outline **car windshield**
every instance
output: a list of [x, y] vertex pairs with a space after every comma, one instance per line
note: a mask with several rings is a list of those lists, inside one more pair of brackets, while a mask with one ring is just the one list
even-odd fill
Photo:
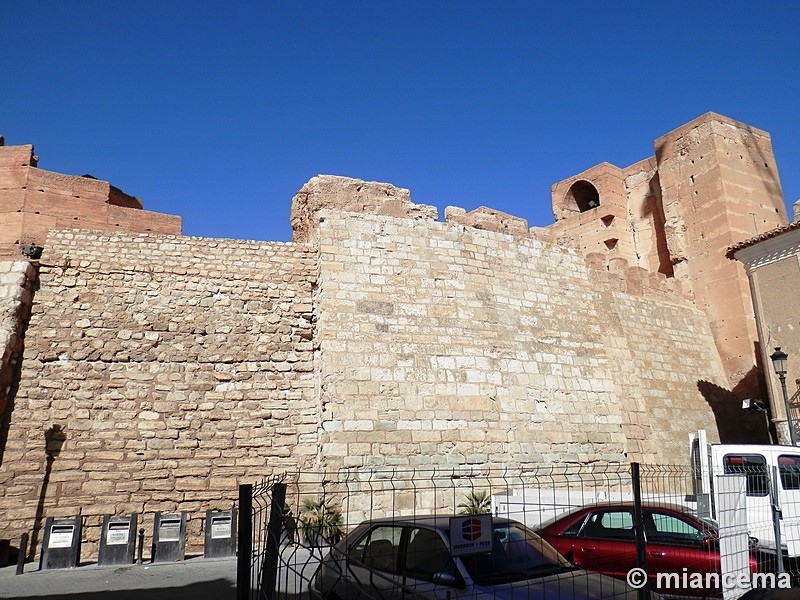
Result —
[[493, 547], [491, 552], [462, 556], [461, 559], [468, 573], [477, 585], [486, 585], [515, 582], [554, 574], [575, 569], [572, 565], [544, 540], [526, 528], [513, 523], [495, 523], [493, 527]]

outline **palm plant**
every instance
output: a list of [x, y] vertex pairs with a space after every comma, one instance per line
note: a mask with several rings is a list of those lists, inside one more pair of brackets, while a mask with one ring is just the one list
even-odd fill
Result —
[[341, 509], [333, 503], [331, 499], [320, 499], [306, 498], [303, 503], [299, 521], [299, 526], [306, 540], [313, 546], [317, 546], [323, 543], [336, 543], [344, 534], [344, 523]]
[[464, 502], [458, 505], [460, 515], [461, 514], [472, 515], [487, 514], [491, 513], [491, 497], [489, 492], [484, 490], [485, 491], [472, 491], [467, 494]]

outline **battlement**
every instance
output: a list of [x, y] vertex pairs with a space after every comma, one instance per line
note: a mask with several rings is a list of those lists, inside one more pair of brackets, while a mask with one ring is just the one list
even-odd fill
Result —
[[445, 212], [445, 222], [454, 224], [458, 224], [473, 228], [502, 233], [518, 237], [530, 237], [530, 231], [527, 220], [497, 210], [482, 206], [470, 212], [458, 207], [446, 207]]

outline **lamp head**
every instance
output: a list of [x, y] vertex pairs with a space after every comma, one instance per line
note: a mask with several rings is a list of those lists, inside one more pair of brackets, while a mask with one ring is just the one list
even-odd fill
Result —
[[785, 352], [781, 351], [780, 347], [776, 347], [774, 352], [770, 355], [776, 375], [782, 376], [786, 374], [787, 370], [787, 360], [788, 356]]

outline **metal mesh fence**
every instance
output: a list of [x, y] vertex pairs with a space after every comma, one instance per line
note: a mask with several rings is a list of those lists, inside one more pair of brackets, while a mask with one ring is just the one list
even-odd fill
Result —
[[[295, 473], [284, 476], [285, 494], [278, 534], [273, 540], [278, 561], [274, 582], [263, 575], [266, 540], [254, 551], [253, 598], [451, 598], [516, 596], [558, 598], [645, 598], [649, 588], [664, 596], [738, 598], [752, 586], [754, 572], [775, 575], [779, 569], [773, 536], [757, 547], [752, 532], [774, 526], [772, 504], [762, 518], [747, 514], [748, 484], [756, 485], [754, 476], [718, 472], [704, 487], [695, 468], [638, 465], [634, 481], [631, 464], [577, 466], [461, 467], [426, 469], [348, 469], [333, 473]], [[797, 524], [784, 522], [784, 542], [796, 538]], [[756, 580], [763, 587], [781, 587], [781, 580]], [[266, 523], [254, 527], [254, 538], [266, 531]], [[790, 571], [795, 565], [787, 556], [782, 568]], [[462, 535], [468, 530], [475, 539], [465, 543]], [[782, 497], [784, 508], [792, 498]]]

